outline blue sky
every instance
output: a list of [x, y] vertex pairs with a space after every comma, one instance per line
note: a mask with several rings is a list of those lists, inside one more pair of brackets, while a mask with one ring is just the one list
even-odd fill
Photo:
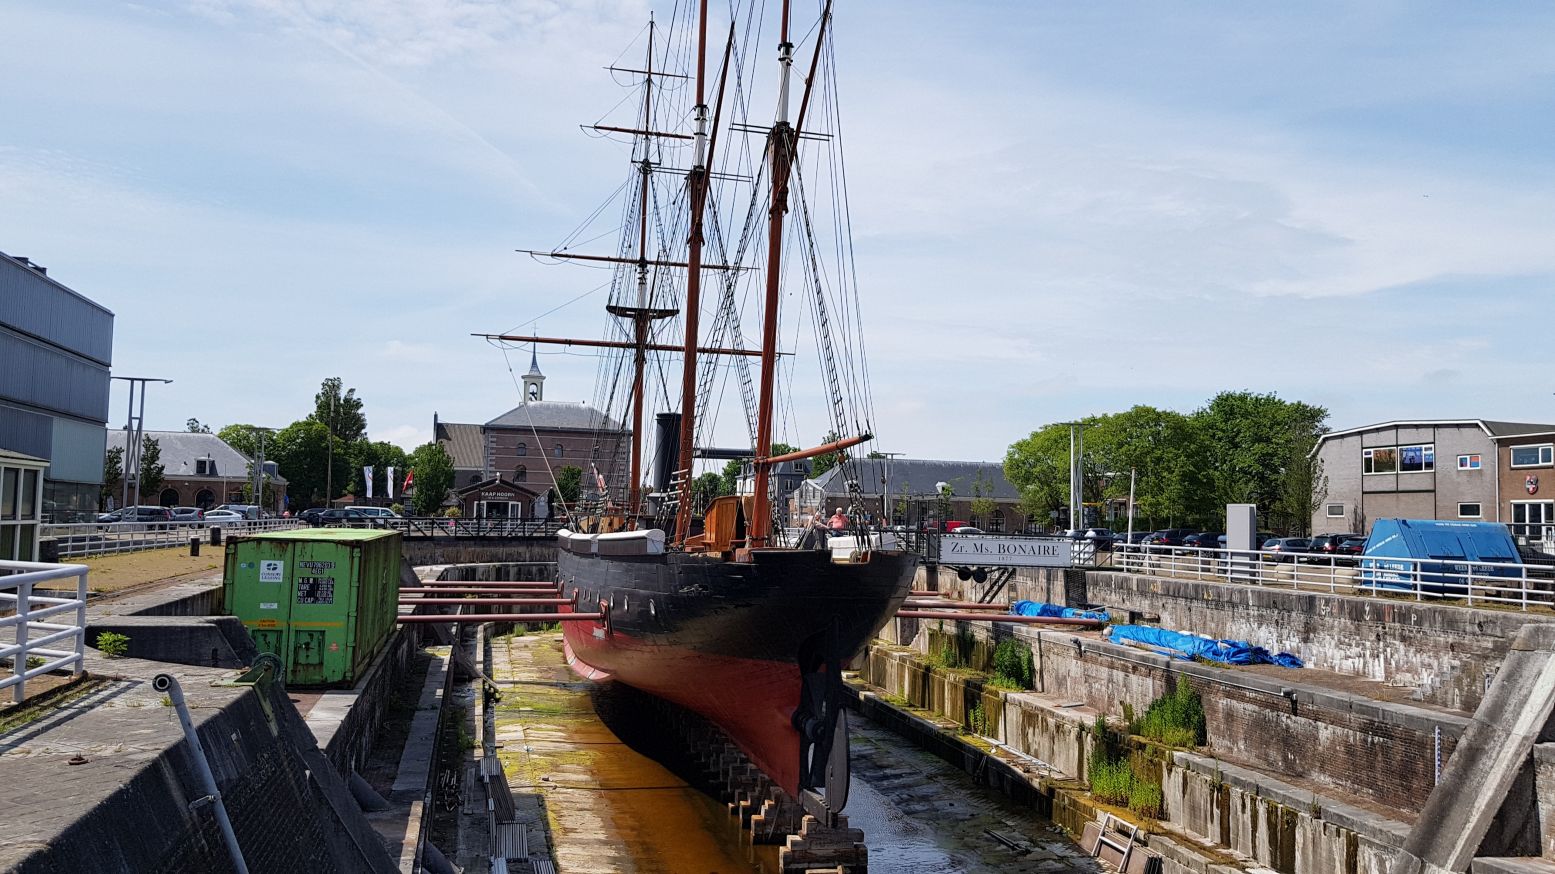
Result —
[[[837, 25], [853, 212], [881, 448], [930, 458], [1000, 458], [1009, 443], [1043, 423], [1145, 403], [1190, 410], [1220, 389], [1259, 389], [1329, 407], [1335, 428], [1410, 416], [1555, 421], [1546, 341], [1555, 305], [1555, 7], [1539, 4], [920, 3], [841, 2]], [[320, 379], [338, 374], [366, 399], [371, 436], [411, 446], [429, 437], [432, 411], [457, 422], [491, 419], [519, 400], [502, 356], [468, 333], [536, 324], [546, 334], [600, 335], [599, 295], [546, 314], [601, 281], [598, 272], [540, 267], [512, 250], [558, 242], [624, 179], [620, 149], [578, 132], [622, 97], [602, 68], [637, 38], [650, 6], [636, 1], [197, 0], [137, 3], [0, 1], [0, 250], [37, 259], [54, 276], [117, 312], [116, 373], [175, 378], [150, 396], [148, 425], [179, 428], [185, 418], [282, 425], [306, 413]], [[549, 399], [593, 398], [594, 358], [543, 354]], [[795, 444], [821, 438], [823, 415], [799, 392]]]

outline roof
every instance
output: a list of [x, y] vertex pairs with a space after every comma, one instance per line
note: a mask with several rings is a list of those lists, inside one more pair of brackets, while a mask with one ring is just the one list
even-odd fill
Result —
[[6, 461], [40, 465], [41, 466], [46, 466], [50, 463], [48, 459], [41, 458], [13, 451], [0, 448], [0, 461]]
[[1507, 437], [1555, 433], [1555, 424], [1522, 423], [1477, 419], [1436, 419], [1432, 420], [1397, 420], [1327, 432], [1319, 438], [1318, 445], [1330, 438], [1398, 427], [1429, 427], [1459, 425], [1470, 425], [1479, 427], [1487, 436], [1496, 439]]
[[586, 402], [532, 401], [523, 403], [485, 424], [485, 427], [507, 427], [511, 428], [594, 431], [600, 430], [613, 431], [621, 429], [621, 425], [595, 409]]
[[[197, 478], [197, 459], [211, 458], [215, 464], [213, 477], [241, 479], [248, 476], [251, 460], [214, 434], [179, 431], [146, 431], [142, 434], [159, 442], [160, 460], [166, 478]], [[106, 449], [125, 448], [126, 432], [120, 429], [107, 431]], [[286, 479], [280, 474], [271, 477], [276, 482], [285, 483]]]
[[[882, 477], [888, 479], [889, 492], [893, 495], [936, 494], [938, 483], [944, 482], [952, 488], [955, 498], [971, 498], [979, 481], [988, 484], [988, 497], [998, 500], [1019, 500], [1019, 490], [1005, 479], [1002, 463], [897, 458], [893, 459], [861, 459], [854, 462], [863, 495], [881, 495]], [[833, 467], [811, 482], [819, 485], [828, 496], [846, 494], [846, 483], [841, 467]]]
[[451, 457], [456, 470], [483, 470], [485, 466], [484, 445], [481, 425], [470, 423], [452, 423], [438, 421], [436, 425], [435, 439], [440, 442]]
[[280, 540], [293, 541], [359, 542], [399, 536], [400, 532], [388, 530], [352, 528], [333, 528], [325, 527], [266, 532], [251, 535], [250, 539]]

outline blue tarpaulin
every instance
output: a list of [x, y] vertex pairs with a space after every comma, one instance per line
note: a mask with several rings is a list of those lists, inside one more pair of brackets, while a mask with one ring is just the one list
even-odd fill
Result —
[[1009, 612], [1014, 615], [1063, 618], [1081, 618], [1098, 620], [1104, 622], [1110, 621], [1108, 614], [1102, 610], [1083, 610], [1040, 602], [1023, 600], [1014, 602], [1011, 606]]
[[1288, 653], [1271, 654], [1267, 650], [1244, 641], [1220, 640], [1153, 627], [1130, 625], [1113, 625], [1108, 630], [1109, 639], [1116, 643], [1142, 645], [1161, 654], [1186, 660], [1197, 657], [1226, 664], [1240, 665], [1253, 664], [1273, 664], [1295, 668], [1303, 667], [1303, 662], [1295, 655]]

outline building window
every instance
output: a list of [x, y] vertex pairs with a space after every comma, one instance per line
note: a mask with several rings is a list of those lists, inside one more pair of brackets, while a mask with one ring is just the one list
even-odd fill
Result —
[[520, 465], [515, 468], [514, 475], [514, 482], [527, 482], [527, 469], [525, 465]]
[[516, 456], [523, 457], [527, 456], [527, 446], [524, 442], [517, 443], [516, 452]]
[[1510, 466], [1514, 468], [1551, 466], [1555, 461], [1555, 445], [1547, 444], [1543, 445], [1521, 446], [1511, 447]]
[[1326, 516], [1329, 518], [1342, 518], [1345, 514], [1345, 505], [1342, 503], [1331, 503], [1326, 505]]
[[1367, 474], [1380, 474], [1426, 472], [1434, 472], [1434, 444], [1417, 444], [1397, 447], [1377, 447], [1363, 450], [1363, 472]]
[[1511, 529], [1514, 536], [1536, 539], [1542, 539], [1546, 534], [1546, 529], [1555, 525], [1555, 501], [1511, 501], [1512, 521]]
[[558, 443], [554, 447], [553, 453], [555, 458], [562, 458], [564, 455], [564, 450], [563, 445]]
[[38, 499], [41, 473], [38, 468], [0, 467], [0, 560], [14, 560], [31, 561], [36, 559], [35, 549], [41, 505]]
[[1363, 468], [1365, 474], [1395, 473], [1397, 469], [1397, 453], [1395, 448], [1388, 447], [1363, 450]]
[[1466, 455], [1459, 455], [1457, 466], [1459, 470], [1478, 470], [1482, 468], [1482, 457], [1478, 454], [1470, 454]]
[[1458, 503], [1458, 516], [1461, 518], [1479, 518], [1482, 516], [1481, 503]]

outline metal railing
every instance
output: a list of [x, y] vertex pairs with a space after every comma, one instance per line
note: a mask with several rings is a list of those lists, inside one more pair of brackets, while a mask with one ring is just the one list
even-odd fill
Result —
[[1417, 558], [1244, 550], [1207, 549], [1175, 546], [1118, 544], [1110, 551], [1111, 569], [1137, 574], [1339, 593], [1404, 596], [1421, 602], [1427, 599], [1464, 602], [1470, 606], [1501, 605], [1527, 610], [1531, 607], [1555, 608], [1555, 565], [1535, 562], [1492, 562], [1450, 558]]
[[191, 536], [201, 535], [211, 527], [221, 527], [226, 534], [245, 534], [305, 527], [304, 523], [293, 519], [88, 523], [42, 525], [42, 538], [53, 538], [60, 558], [84, 557], [188, 545]]
[[[77, 564], [55, 564], [0, 560], [0, 600], [0, 610], [13, 611], [0, 619], [0, 636], [6, 628], [14, 629], [10, 644], [0, 643], [0, 659], [10, 659], [11, 676], [0, 678], [0, 688], [13, 687], [13, 700], [17, 703], [24, 701], [26, 683], [30, 678], [70, 667], [73, 676], [79, 676], [84, 668], [87, 584], [88, 567]], [[76, 597], [38, 596], [32, 592], [37, 584], [75, 577]], [[44, 621], [46, 617], [55, 617], [72, 612], [73, 622]], [[43, 631], [41, 635], [33, 637], [34, 631]]]
[[329, 523], [324, 527], [342, 527], [393, 530], [401, 532], [407, 537], [432, 538], [484, 538], [551, 537], [565, 525], [561, 521], [550, 520], [513, 520], [497, 518], [397, 517], [357, 517]]

